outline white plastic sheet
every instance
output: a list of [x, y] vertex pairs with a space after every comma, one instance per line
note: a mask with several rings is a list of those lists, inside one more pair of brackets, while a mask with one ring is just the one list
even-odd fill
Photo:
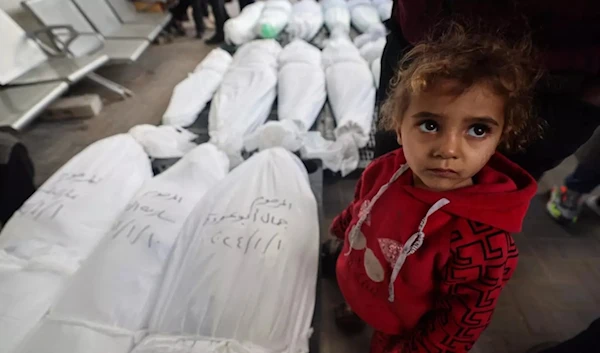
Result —
[[314, 0], [302, 0], [297, 2], [293, 5], [291, 17], [288, 25], [285, 31], [293, 38], [297, 38], [309, 41], [314, 38], [322, 27], [324, 22], [323, 15], [323, 11], [320, 4]]
[[225, 177], [229, 167], [226, 156], [211, 144], [203, 144], [189, 153], [164, 173], [146, 182], [139, 190], [102, 242], [71, 280], [54, 307], [51, 314], [45, 318], [33, 335], [28, 338], [20, 353], [32, 352], [60, 353], [73, 352], [102, 353], [128, 353], [148, 323], [163, 276], [165, 267], [173, 245], [186, 218], [204, 194]]
[[322, 2], [322, 4], [325, 24], [330, 32], [341, 31], [341, 32], [349, 34], [350, 30], [350, 21], [351, 19], [349, 10], [346, 1], [342, 0], [326, 0]]
[[371, 42], [376, 42], [382, 39], [385, 41], [387, 30], [383, 24], [379, 24], [379, 25], [371, 27], [367, 32], [360, 35], [355, 38], [353, 42], [356, 47], [360, 50], [364, 57], [363, 51], [363, 47], [364, 47]]
[[151, 178], [152, 174], [149, 158], [138, 143], [128, 134], [110, 137], [92, 144], [73, 158], [53, 175], [22, 207], [5, 226], [0, 236], [0, 352], [11, 353], [28, 332], [32, 329], [52, 304], [67, 278], [78, 269], [81, 262], [85, 260], [122, 211], [143, 182]]
[[317, 131], [311, 131], [306, 134], [303, 140], [303, 144], [301, 150], [302, 157], [306, 159], [320, 159], [324, 167], [332, 171], [341, 172], [342, 175], [347, 175], [356, 169], [360, 160], [360, 156], [359, 151], [351, 135], [342, 135], [336, 141], [327, 140]]
[[386, 40], [387, 39], [383, 38], [378, 39], [378, 40], [366, 43], [361, 49], [360, 47], [360, 53], [363, 58], [370, 64], [377, 60], [381, 58], [384, 48], [386, 44]]
[[315, 300], [319, 245], [317, 205], [309, 184], [306, 170], [298, 158], [280, 147], [257, 153], [232, 172], [203, 198], [184, 225], [171, 257], [155, 312], [150, 322], [150, 330], [164, 336], [151, 335], [133, 352], [175, 352], [290, 353], [307, 352]]
[[386, 21], [391, 18], [393, 9], [393, 1], [391, 0], [372, 0], [372, 4], [374, 5], [377, 10], [380, 17], [381, 21]]
[[381, 59], [386, 43], [385, 30], [373, 29], [372, 30], [355, 38], [354, 43], [359, 49], [361, 55], [367, 62], [371, 69], [375, 84], [376, 87], [379, 87], [381, 64]]
[[192, 125], [206, 105], [212, 98], [215, 92], [219, 86], [232, 60], [231, 55], [222, 49], [218, 48], [211, 51], [189, 76], [181, 82], [175, 87], [168, 107], [163, 116], [162, 122], [166, 125], [172, 125], [186, 127]]
[[293, 120], [299, 122], [303, 130], [308, 131], [314, 124], [326, 100], [326, 91], [325, 74], [322, 65], [322, 57], [320, 49], [301, 40], [294, 40], [284, 48], [279, 57], [278, 114], [279, 120]]
[[252, 133], [247, 135], [244, 139], [244, 146], [247, 151], [263, 150], [274, 147], [281, 147], [289, 151], [295, 152], [301, 149], [303, 145], [306, 132], [297, 120], [285, 120], [283, 121], [269, 121], [267, 122]]
[[198, 136], [185, 129], [174, 126], [165, 125], [157, 126], [142, 124], [134, 127], [130, 129], [129, 134], [133, 136], [136, 141], [141, 145], [149, 156], [153, 158], [178, 158], [184, 156], [198, 145], [193, 142]]
[[260, 127], [245, 139], [246, 150], [252, 150], [257, 149], [261, 150], [272, 147], [283, 147], [291, 151], [296, 151], [301, 148], [304, 135], [314, 124], [322, 109], [326, 99], [325, 75], [321, 63], [321, 50], [301, 40], [294, 40], [284, 48], [279, 57], [278, 94], [278, 112], [279, 122], [270, 122]]
[[375, 104], [375, 90], [373, 78], [369, 65], [361, 56], [359, 51], [346, 36], [339, 36], [328, 41], [323, 51], [323, 64], [325, 68], [328, 97], [337, 126], [334, 132], [338, 145], [332, 145], [331, 149], [340, 151], [338, 162], [330, 165], [324, 164], [328, 168], [334, 171], [340, 171], [339, 166], [344, 165], [347, 169], [341, 171], [344, 175], [349, 173], [357, 167], [358, 159], [353, 168], [349, 168], [352, 164], [343, 161], [344, 156], [356, 156], [358, 152], [345, 150], [350, 149], [356, 150], [365, 146], [369, 140]]
[[225, 42], [238, 46], [248, 42], [256, 38], [256, 34], [254, 30], [266, 3], [260, 0], [245, 7], [239, 15], [226, 21], [224, 25]]
[[292, 10], [292, 4], [287, 0], [266, 0], [265, 6], [255, 29], [257, 35], [262, 38], [271, 39], [276, 38], [283, 29], [285, 28], [289, 21]]
[[370, 0], [350, 0], [348, 3], [348, 7], [350, 11], [352, 24], [359, 32], [364, 33], [368, 31], [372, 26], [381, 26], [381, 20], [379, 14], [377, 10], [372, 4]]
[[278, 57], [281, 51], [281, 47], [275, 40], [256, 40], [241, 47], [235, 54], [229, 70], [226, 74], [220, 87], [214, 97], [211, 106], [209, 116], [209, 129], [210, 141], [215, 144], [229, 156], [232, 166], [236, 166], [243, 161], [241, 154], [245, 135], [251, 133], [267, 120], [276, 96]]

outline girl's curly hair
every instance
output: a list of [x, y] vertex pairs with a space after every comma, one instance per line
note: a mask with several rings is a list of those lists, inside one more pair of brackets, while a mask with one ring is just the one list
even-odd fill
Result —
[[388, 98], [381, 108], [381, 127], [390, 130], [398, 130], [402, 117], [409, 105], [412, 94], [425, 91], [441, 80], [450, 79], [459, 82], [458, 95], [477, 83], [487, 83], [494, 92], [505, 99], [505, 128], [499, 149], [512, 152], [521, 150], [530, 142], [541, 136], [542, 127], [533, 111], [533, 90], [542, 73], [535, 64], [536, 60], [530, 39], [526, 38], [515, 43], [507, 41], [499, 35], [473, 28], [469, 29], [453, 21], [439, 36], [432, 35], [429, 39], [418, 44], [403, 57], [395, 78], [391, 84]]

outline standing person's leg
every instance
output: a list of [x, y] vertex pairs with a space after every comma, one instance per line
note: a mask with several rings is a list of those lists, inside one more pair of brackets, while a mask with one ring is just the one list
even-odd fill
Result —
[[225, 4], [224, 0], [208, 0], [210, 5], [212, 9], [215, 20], [215, 35], [205, 42], [210, 45], [214, 44], [218, 44], [224, 41], [224, 23], [229, 17], [227, 13], [225, 8]]
[[[586, 154], [581, 158], [575, 171], [566, 178], [563, 186], [553, 188], [550, 199], [547, 204], [547, 211], [553, 218], [561, 222], [576, 222], [582, 206], [582, 198], [584, 194], [588, 194], [600, 184], [600, 132], [593, 135], [586, 146], [589, 148]], [[597, 197], [590, 197], [586, 201], [590, 209], [600, 214], [600, 208]]]
[[600, 319], [597, 319], [585, 330], [571, 339], [549, 348], [543, 349], [549, 345], [547, 344], [537, 346], [530, 349], [527, 353], [593, 353], [598, 352], [598, 348], [600, 345]]
[[240, 11], [244, 9], [244, 7], [245, 7], [255, 2], [253, 1], [255, 0], [239, 0]]
[[187, 10], [191, 4], [191, 0], [180, 0], [177, 5], [170, 9], [170, 11], [172, 14], [174, 19], [178, 21], [182, 21], [185, 19], [185, 15], [187, 11]]
[[204, 0], [192, 0], [191, 5], [192, 5], [194, 22], [195, 22], [196, 32], [196, 38], [201, 38], [204, 33], [205, 29], [203, 11], [204, 13], [203, 4]]
[[185, 19], [187, 10], [191, 4], [191, 0], [180, 0], [177, 5], [170, 9], [172, 16], [172, 20], [171, 26], [176, 29], [177, 34], [182, 36], [185, 35], [185, 30], [181, 24]]
[[[7, 222], [10, 218], [35, 191], [34, 180], [34, 168], [27, 150], [21, 143], [17, 143], [10, 151], [7, 158], [6, 163], [0, 164], [0, 227]], [[7, 138], [0, 135], [0, 139]]]
[[202, 6], [202, 13], [203, 17], [208, 18], [209, 15], [208, 2], [207, 0], [202, 0], [201, 4]]

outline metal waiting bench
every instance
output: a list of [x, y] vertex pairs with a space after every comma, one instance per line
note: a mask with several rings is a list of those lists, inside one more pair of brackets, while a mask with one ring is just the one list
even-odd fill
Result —
[[59, 97], [68, 89], [69, 85], [74, 83], [90, 75], [98, 68], [107, 62], [109, 58], [105, 55], [94, 55], [84, 56], [75, 59], [64, 56], [49, 57], [8, 14], [0, 9], [0, 28], [2, 28], [2, 39], [0, 61], [0, 126], [10, 126], [17, 130], [21, 129], [40, 113], [46, 106]]
[[171, 12], [163, 14], [159, 13], [142, 13], [137, 11], [134, 4], [126, 0], [106, 0], [109, 4], [119, 19], [124, 23], [137, 23], [158, 25], [162, 28], [166, 27], [172, 18]]
[[99, 33], [106, 38], [140, 38], [149, 40], [151, 42], [155, 40], [161, 32], [163, 27], [159, 25], [145, 24], [122, 24], [113, 11], [108, 3], [103, 0], [72, 0], [97, 31]]
[[4, 87], [0, 86], [0, 126], [9, 126], [18, 131], [24, 128], [30, 122], [43, 112], [45, 108], [67, 91], [69, 85], [65, 82], [51, 82], [40, 84], [21, 86]]
[[21, 3], [28, 10], [45, 26], [51, 29], [57, 26], [71, 26], [78, 36], [73, 39], [71, 34], [64, 30], [52, 30], [54, 43], [57, 47], [62, 48], [68, 43], [67, 51], [75, 57], [93, 54], [104, 54], [108, 56], [111, 64], [135, 63], [144, 51], [149, 47], [151, 41], [144, 39], [106, 39], [95, 31], [85, 17], [71, 0], [28, 0]]

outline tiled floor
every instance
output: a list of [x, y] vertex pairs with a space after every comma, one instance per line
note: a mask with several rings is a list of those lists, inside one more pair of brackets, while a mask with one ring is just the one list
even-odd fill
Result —
[[[593, 217], [582, 217], [581, 223], [569, 230], [560, 227], [548, 219], [543, 210], [543, 194], [552, 183], [558, 182], [574, 167], [574, 160], [569, 160], [546, 176], [540, 187], [540, 196], [534, 200], [527, 218], [524, 232], [516, 236], [521, 253], [520, 262], [516, 275], [504, 292], [492, 324], [478, 343], [474, 353], [519, 353], [532, 344], [540, 341], [566, 338], [584, 328], [593, 319], [600, 316], [600, 219]], [[37, 122], [24, 133], [23, 138], [29, 147], [37, 169], [37, 182], [41, 183], [71, 157], [92, 142], [110, 135], [125, 132], [132, 126], [142, 123], [157, 124], [168, 103], [173, 87], [189, 73], [209, 50], [201, 41], [188, 39], [161, 46], [153, 46], [136, 65], [104, 69], [100, 72], [135, 91], [135, 97], [122, 101], [89, 83], [84, 83], [75, 89], [80, 92], [98, 92], [104, 96], [106, 105], [100, 115], [90, 120], [61, 123]], [[324, 281], [321, 287], [322, 300], [321, 327], [321, 352], [326, 353], [368, 352], [369, 332], [355, 337], [345, 337], [336, 328], [332, 320], [332, 309], [341, 299], [334, 282]], [[321, 230], [324, 239], [327, 235], [327, 227], [332, 218], [351, 201], [355, 180], [326, 180], [323, 192], [324, 220]]]

